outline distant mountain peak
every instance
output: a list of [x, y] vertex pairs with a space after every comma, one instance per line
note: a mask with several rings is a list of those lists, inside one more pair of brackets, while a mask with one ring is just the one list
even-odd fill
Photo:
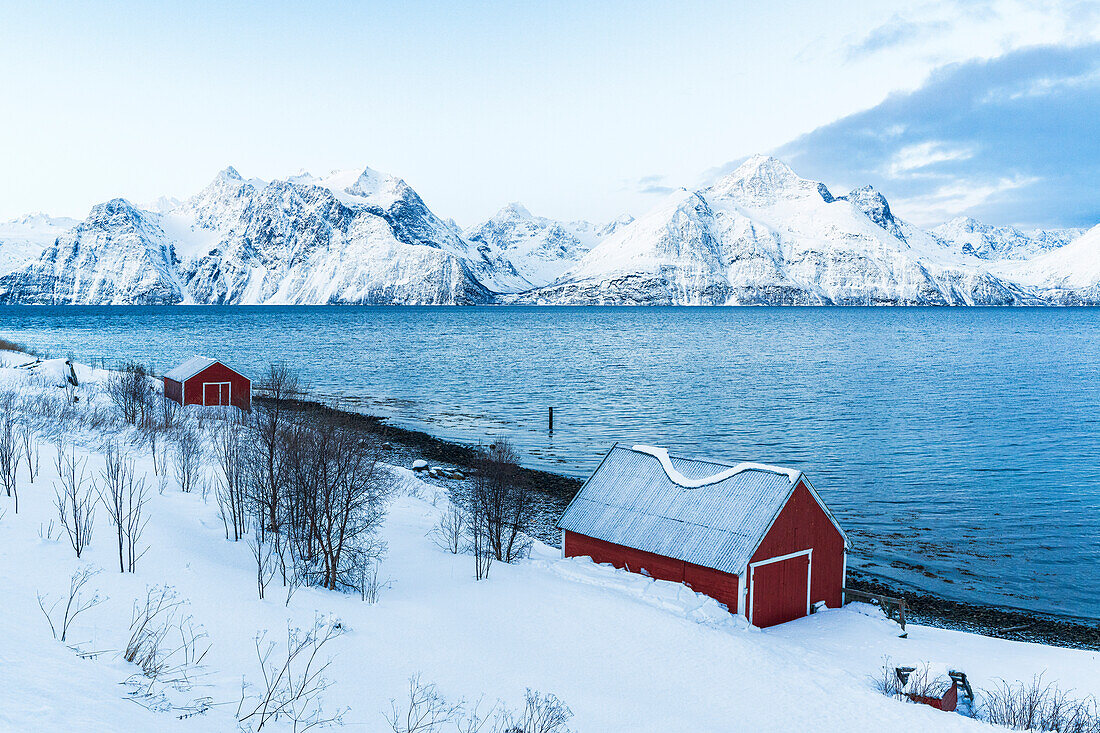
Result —
[[510, 217], [516, 217], [526, 219], [531, 219], [535, 218], [529, 210], [522, 204], [518, 202], [512, 202], [501, 208], [493, 218], [498, 219]]
[[710, 192], [719, 196], [728, 196], [751, 206], [765, 206], [773, 204], [781, 198], [802, 197], [808, 195], [817, 195], [827, 203], [835, 200], [824, 183], [801, 178], [784, 162], [772, 156], [758, 154], [750, 157], [730, 173], [719, 180], [711, 187]]
[[227, 166], [218, 173], [215, 180], [224, 180], [243, 181], [242, 177], [236, 169], [232, 166]]

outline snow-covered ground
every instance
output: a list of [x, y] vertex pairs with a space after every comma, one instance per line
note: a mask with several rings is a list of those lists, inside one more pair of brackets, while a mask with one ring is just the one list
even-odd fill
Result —
[[[213, 494], [183, 493], [171, 477], [160, 494], [148, 447], [117, 431], [152, 490], [144, 539], [149, 548], [132, 575], [119, 573], [112, 528], [100, 508], [91, 545], [79, 561], [56, 525], [52, 436], [39, 436], [41, 474], [31, 484], [24, 465], [19, 474], [19, 514], [0, 490], [0, 730], [147, 731], [233, 731], [242, 682], [258, 679], [255, 636], [265, 630], [278, 639], [290, 625], [308, 628], [319, 614], [347, 629], [322, 650], [333, 657], [324, 703], [329, 710], [348, 709], [343, 722], [352, 730], [384, 731], [391, 700], [406, 697], [409, 677], [418, 674], [452, 701], [485, 699], [520, 708], [526, 687], [559, 696], [574, 712], [569, 728], [579, 731], [704, 731], [987, 730], [984, 723], [887, 698], [873, 684], [887, 656], [894, 664], [940, 664], [966, 671], [975, 687], [993, 687], [997, 681], [1029, 681], [1036, 673], [1079, 696], [1100, 695], [1100, 654], [910, 625], [908, 639], [874, 607], [853, 604], [763, 631], [751, 628], [716, 603], [682, 586], [621, 572], [580, 559], [562, 560], [557, 550], [536, 542], [531, 558], [514, 565], [494, 563], [489, 579], [475, 582], [473, 558], [441, 551], [428, 535], [447, 503], [446, 492], [403, 467], [393, 468], [397, 486], [382, 533], [388, 547], [379, 575], [388, 583], [374, 605], [352, 595], [312, 588], [300, 588], [288, 602], [276, 578], [263, 601], [257, 598], [254, 561], [245, 542], [227, 542]], [[206, 630], [211, 647], [192, 691], [161, 690], [177, 707], [202, 697], [214, 703], [204, 714], [181, 718], [180, 710], [153, 711], [150, 699], [128, 699], [133, 687], [122, 684], [140, 672], [119, 657], [128, 639], [132, 605], [153, 585], [167, 584], [188, 601], [192, 619]], [[70, 575], [83, 565], [101, 569], [87, 585], [109, 599], [80, 616], [65, 644], [54, 640], [36, 599], [39, 593], [56, 600], [68, 587]], [[0, 351], [0, 398], [5, 392], [57, 394], [68, 370], [61, 360], [26, 369], [29, 357]], [[107, 408], [100, 384], [106, 373], [77, 365], [79, 409]], [[104, 434], [71, 427], [68, 437], [98, 477]], [[82, 659], [70, 646], [100, 655]]]

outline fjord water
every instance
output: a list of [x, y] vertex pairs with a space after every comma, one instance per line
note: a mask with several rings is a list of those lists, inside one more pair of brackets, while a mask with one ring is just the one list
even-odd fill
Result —
[[[775, 463], [803, 469], [848, 530], [853, 544], [849, 565], [949, 597], [1100, 619], [1100, 309], [768, 308], [10, 307], [0, 310], [0, 335], [54, 355], [144, 361], [162, 372], [193, 353], [215, 356], [254, 376], [271, 360], [287, 359], [324, 395], [343, 398], [348, 408], [388, 416], [394, 423], [469, 443], [507, 435], [535, 467], [584, 477], [613, 442], [658, 444], [686, 454]], [[555, 433], [547, 433], [547, 408], [555, 407]]]

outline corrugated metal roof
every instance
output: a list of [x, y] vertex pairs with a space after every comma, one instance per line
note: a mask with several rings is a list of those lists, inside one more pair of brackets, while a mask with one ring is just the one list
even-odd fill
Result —
[[165, 373], [163, 377], [179, 382], [185, 381], [212, 365], [219, 362], [215, 359], [195, 355], [188, 359], [176, 367]]
[[[750, 464], [724, 479], [693, 488], [674, 482], [652, 449], [637, 450], [615, 445], [566, 510], [558, 528], [734, 574], [740, 573], [795, 487], [799, 473]], [[732, 469], [734, 464], [669, 456], [671, 467], [688, 479], [706, 479]]]

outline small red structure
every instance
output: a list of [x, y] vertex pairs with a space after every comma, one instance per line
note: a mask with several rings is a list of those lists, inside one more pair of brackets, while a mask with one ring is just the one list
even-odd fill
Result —
[[666, 450], [642, 445], [629, 448], [615, 445], [567, 508], [560, 521], [564, 557], [583, 556], [658, 579], [680, 582], [725, 604], [731, 613], [743, 614], [754, 626], [767, 627], [808, 615], [818, 601], [836, 609], [842, 605], [848, 538], [801, 471], [751, 463], [734, 464], [669, 456]]
[[182, 405], [202, 405], [206, 406], [231, 405], [246, 411], [250, 411], [251, 401], [251, 383], [249, 379], [215, 359], [198, 356], [194, 356], [168, 372], [163, 377], [165, 399], [170, 399]]

